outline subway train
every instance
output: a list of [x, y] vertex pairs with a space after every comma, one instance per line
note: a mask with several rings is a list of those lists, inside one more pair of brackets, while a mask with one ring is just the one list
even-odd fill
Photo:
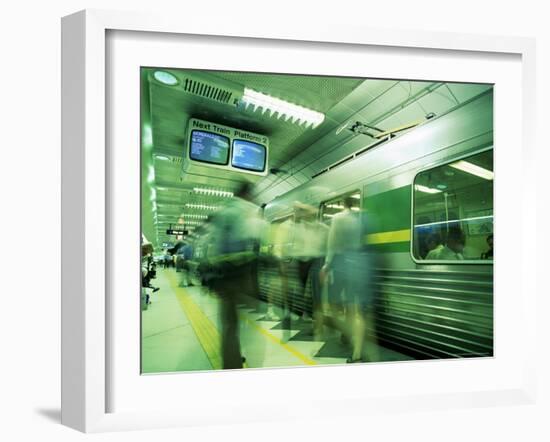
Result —
[[[418, 359], [493, 356], [493, 259], [486, 252], [489, 239], [492, 245], [493, 202], [493, 94], [491, 89], [444, 113], [426, 121], [412, 131], [359, 150], [318, 173], [309, 181], [274, 199], [265, 205], [263, 213], [266, 221], [275, 226], [292, 216], [293, 202], [298, 201], [317, 208], [319, 221], [327, 221], [342, 208], [342, 200], [351, 195], [357, 203], [355, 209], [365, 212], [368, 226], [363, 240], [378, 257], [374, 283], [376, 294], [376, 331], [372, 330], [381, 344]], [[428, 252], [426, 241], [431, 236], [443, 238], [453, 229], [461, 229], [464, 248], [459, 260], [442, 256], [435, 260]], [[259, 270], [260, 296], [271, 302], [284, 303], [280, 284], [272, 283], [277, 277], [277, 266], [264, 263]], [[311, 287], [302, 297], [296, 286], [290, 289], [291, 304], [298, 313], [311, 313]]]

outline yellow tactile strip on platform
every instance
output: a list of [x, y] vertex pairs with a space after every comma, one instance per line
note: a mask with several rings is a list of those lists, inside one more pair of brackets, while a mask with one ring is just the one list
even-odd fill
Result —
[[[219, 331], [209, 318], [207, 317], [185, 289], [179, 286], [176, 274], [169, 272], [167, 275], [172, 289], [183, 311], [188, 318], [193, 329], [198, 339], [206, 354], [213, 369], [223, 369], [220, 351], [221, 345], [221, 337]], [[266, 338], [279, 345], [301, 361], [306, 365], [317, 365], [317, 362], [309, 358], [290, 345], [282, 341], [278, 338], [244, 315], [240, 314], [240, 318]]]
[[201, 309], [192, 299], [185, 289], [179, 286], [176, 275], [172, 272], [168, 272], [168, 276], [170, 284], [179, 303], [182, 309], [189, 320], [192, 327], [198, 339], [206, 354], [213, 369], [222, 369], [222, 360], [220, 352], [221, 344], [221, 337], [216, 327], [209, 318], [205, 315]]

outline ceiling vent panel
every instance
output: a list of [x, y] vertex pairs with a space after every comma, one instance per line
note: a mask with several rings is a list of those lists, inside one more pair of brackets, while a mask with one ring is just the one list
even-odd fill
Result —
[[150, 81], [156, 84], [171, 88], [175, 88], [186, 93], [223, 104], [232, 105], [236, 105], [243, 95], [244, 91], [244, 86], [234, 82], [230, 81], [201, 72], [185, 72], [174, 70], [164, 70], [177, 79], [177, 84], [168, 85], [159, 81], [155, 78], [154, 73], [150, 75]]
[[195, 74], [183, 73], [180, 85], [184, 92], [198, 96], [206, 99], [215, 101], [222, 104], [235, 105], [242, 96], [244, 88], [235, 83], [233, 83], [217, 78], [210, 78], [209, 76], [202, 74]]

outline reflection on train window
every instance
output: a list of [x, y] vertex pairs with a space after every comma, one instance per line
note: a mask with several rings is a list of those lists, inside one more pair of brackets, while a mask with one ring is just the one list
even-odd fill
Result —
[[477, 260], [481, 262], [493, 259], [493, 149], [419, 173], [414, 180], [413, 253], [415, 258], [419, 260], [439, 261], [462, 260]]
[[360, 211], [361, 196], [359, 191], [352, 192], [354, 193], [339, 196], [335, 199], [324, 202], [321, 206], [321, 221], [328, 225], [331, 221], [331, 218], [338, 213], [342, 212], [345, 208], [344, 202], [346, 198], [350, 197], [351, 205], [350, 210], [355, 211]]

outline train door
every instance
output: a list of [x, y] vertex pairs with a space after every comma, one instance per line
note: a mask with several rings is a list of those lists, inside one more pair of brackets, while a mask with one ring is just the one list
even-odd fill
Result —
[[325, 202], [321, 203], [320, 208], [320, 220], [327, 225], [330, 225], [332, 218], [337, 214], [342, 212], [345, 208], [344, 202], [346, 198], [350, 197], [351, 205], [350, 210], [359, 212], [361, 209], [361, 192], [358, 190], [352, 192], [341, 195]]

